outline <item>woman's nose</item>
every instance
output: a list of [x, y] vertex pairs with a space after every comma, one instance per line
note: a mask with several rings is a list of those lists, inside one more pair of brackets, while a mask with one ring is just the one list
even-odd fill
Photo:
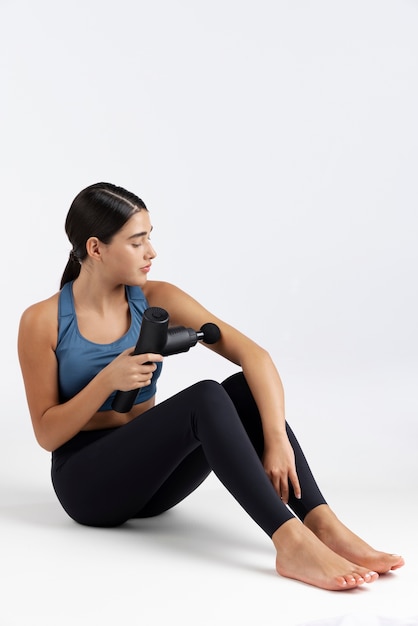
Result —
[[148, 243], [148, 246], [146, 252], [146, 256], [151, 259], [155, 258], [157, 255], [156, 251], [150, 243]]

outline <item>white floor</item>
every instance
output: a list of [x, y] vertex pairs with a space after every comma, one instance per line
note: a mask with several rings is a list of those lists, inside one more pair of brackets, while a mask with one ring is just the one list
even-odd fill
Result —
[[416, 494], [406, 492], [339, 492], [337, 486], [327, 485], [327, 497], [338, 514], [352, 529], [379, 548], [403, 554], [406, 560], [405, 568], [380, 578], [375, 584], [347, 592], [328, 592], [280, 577], [275, 573], [273, 549], [270, 542], [213, 477], [176, 509], [160, 518], [134, 521], [119, 529], [93, 529], [77, 525], [67, 518], [55, 498], [48, 478], [49, 456], [41, 451], [26, 455], [27, 476], [20, 471], [25, 453], [8, 459], [0, 480], [1, 503], [0, 507], [1, 573], [0, 625], [5, 626], [39, 625], [82, 626], [121, 624], [149, 624], [216, 625], [245, 624], [295, 626], [309, 623], [366, 626], [401, 624], [418, 625], [418, 603], [416, 591], [418, 576], [418, 543], [416, 539]]

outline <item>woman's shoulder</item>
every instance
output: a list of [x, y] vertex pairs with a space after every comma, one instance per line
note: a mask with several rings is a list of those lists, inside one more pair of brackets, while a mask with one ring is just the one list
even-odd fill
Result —
[[187, 302], [195, 302], [191, 296], [180, 288], [172, 283], [164, 281], [148, 281], [142, 289], [147, 300], [151, 306], [156, 306], [169, 307], [179, 303], [183, 305]]
[[21, 316], [20, 324], [21, 328], [28, 329], [40, 332], [57, 327], [59, 292], [58, 292], [48, 298], [31, 305], [24, 310]]
[[156, 306], [164, 308], [169, 312], [172, 325], [181, 325], [198, 328], [210, 318], [215, 322], [215, 317], [195, 299], [190, 295], [179, 287], [171, 283], [162, 281], [148, 281], [143, 290], [145, 294], [150, 306]]
[[153, 297], [157, 297], [160, 295], [174, 294], [182, 291], [179, 288], [173, 284], [165, 281], [151, 280], [146, 283], [142, 290], [148, 300], [152, 299]]
[[19, 359], [22, 367], [31, 369], [36, 368], [38, 364], [46, 364], [48, 358], [50, 358], [56, 347], [58, 336], [58, 305], [59, 295], [58, 293], [46, 299], [31, 305], [22, 313], [18, 331], [18, 339], [17, 343]]

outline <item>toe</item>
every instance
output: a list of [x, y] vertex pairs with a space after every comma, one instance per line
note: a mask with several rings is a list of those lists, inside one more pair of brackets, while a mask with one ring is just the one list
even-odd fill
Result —
[[398, 559], [397, 562], [392, 565], [391, 570], [395, 570], [401, 567], [405, 564], [405, 562], [402, 556], [396, 555], [392, 555], [392, 557], [394, 557]]

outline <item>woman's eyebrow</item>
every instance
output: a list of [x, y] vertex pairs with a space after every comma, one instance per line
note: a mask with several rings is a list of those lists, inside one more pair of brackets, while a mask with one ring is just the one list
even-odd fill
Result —
[[[136, 233], [128, 237], [128, 239], [136, 238], [146, 236], [148, 235], [148, 231], [141, 231], [143, 232]], [[153, 227], [151, 227], [149, 232], [151, 232], [153, 229]]]
[[128, 239], [131, 239], [146, 236], [148, 234], [147, 231], [142, 231], [144, 232], [136, 233], [128, 237]]

